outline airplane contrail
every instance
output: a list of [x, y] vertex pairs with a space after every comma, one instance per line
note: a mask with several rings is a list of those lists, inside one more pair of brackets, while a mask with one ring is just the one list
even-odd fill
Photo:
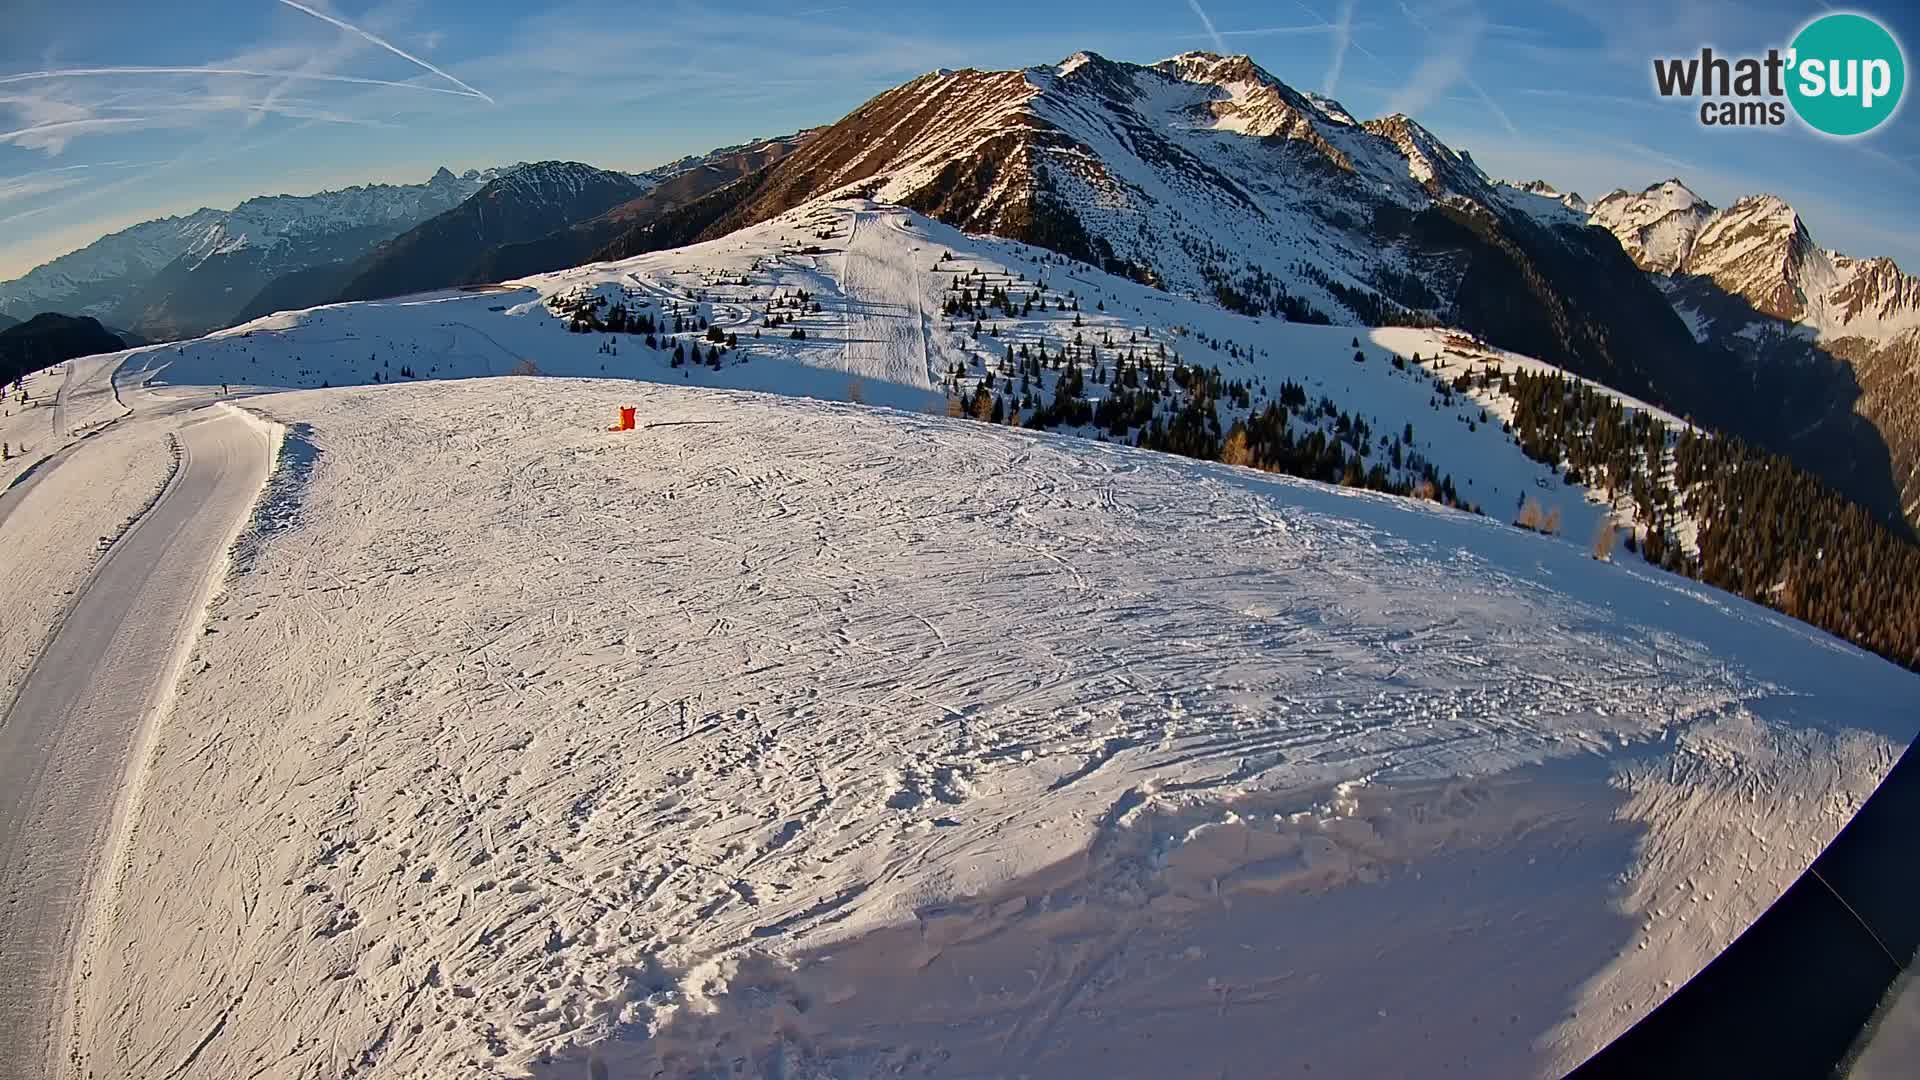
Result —
[[92, 118], [50, 122], [35, 125], [9, 132], [0, 132], [0, 143], [5, 143], [36, 134], [63, 131], [85, 130], [97, 127], [149, 122], [150, 117], [129, 117], [125, 118]]
[[58, 69], [18, 73], [0, 77], [0, 85], [30, 81], [74, 77], [126, 75], [220, 75], [265, 78], [278, 78], [390, 87], [465, 97], [477, 97], [493, 104], [493, 99], [470, 88], [463, 90], [412, 83], [316, 72], [282, 72], [253, 69], [203, 66], [121, 66], [114, 67]]
[[[1213, 42], [1216, 52], [1224, 55], [1227, 51], [1224, 41], [1207, 14], [1202, 8], [1197, 0], [1188, 0], [1189, 6], [1199, 18]], [[290, 0], [283, 0], [283, 2], [290, 2]]]
[[1322, 92], [1330, 98], [1334, 95], [1343, 70], [1346, 52], [1352, 42], [1351, 25], [1355, 0], [1343, 0], [1333, 32], [1333, 54]]
[[491, 104], [497, 104], [490, 96], [430, 63], [403, 50], [370, 32], [334, 16], [317, 10], [295, 0], [278, 0], [282, 4], [308, 14], [361, 37], [424, 69], [445, 79], [466, 91], [471, 96], [477, 97]]

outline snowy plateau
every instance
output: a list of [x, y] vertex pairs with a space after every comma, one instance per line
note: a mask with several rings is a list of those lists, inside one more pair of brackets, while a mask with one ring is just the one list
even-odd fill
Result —
[[[1520, 453], [1497, 380], [1450, 389], [1459, 375], [1546, 368], [1451, 330], [1333, 328], [1247, 318], [878, 202], [824, 198], [715, 241], [513, 282], [278, 314], [200, 339], [76, 361], [29, 386], [67, 409], [0, 541], [45, 566], [55, 594], [97, 572], [58, 553], [78, 528], [112, 533], [117, 518], [61, 523], [34, 508], [105, 472], [130, 476], [102, 498], [134, 515], [168, 482], [154, 417], [244, 423], [273, 456], [147, 731], [49, 1042], [69, 1075], [169, 1077], [1559, 1076], [1638, 1020], [1739, 935], [1833, 838], [1916, 734], [1916, 676], [1814, 629], [1632, 558], [1598, 559], [1590, 539], [1634, 513]], [[1043, 433], [946, 414], [984, 376], [1051, 397], [1073, 370], [1214, 367], [1245, 394], [1220, 400], [1229, 422], [1299, 392], [1286, 422], [1300, 438], [1352, 439], [1414, 480], [1425, 462], [1484, 513], [1156, 453], [1094, 426]], [[947, 313], [957, 289], [1039, 295], [1043, 303], [980, 322]], [[1529, 498], [1558, 513], [1557, 536], [1507, 524]], [[41, 639], [10, 630], [6, 671], [31, 668]], [[655, 335], [589, 329], [617, 307]], [[1073, 364], [1013, 368], [1018, 349]]]

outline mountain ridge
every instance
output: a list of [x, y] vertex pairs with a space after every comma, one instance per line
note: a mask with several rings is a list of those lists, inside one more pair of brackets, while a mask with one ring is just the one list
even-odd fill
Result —
[[471, 269], [485, 251], [500, 244], [530, 240], [578, 219], [593, 216], [642, 193], [650, 185], [629, 175], [569, 161], [546, 161], [511, 167], [458, 204], [419, 223], [369, 252], [334, 299], [340, 301], [375, 298], [465, 283]]
[[[188, 336], [226, 325], [264, 279], [351, 256], [466, 198], [494, 176], [495, 170], [471, 170], [458, 177], [443, 167], [426, 182], [412, 185], [363, 184], [306, 195], [262, 195], [245, 200], [229, 210], [206, 208], [132, 225], [0, 284], [0, 310], [18, 319], [45, 310], [73, 310], [154, 338]], [[246, 290], [237, 300], [231, 295], [237, 287]]]
[[1767, 193], [1741, 196], [1724, 208], [1714, 206], [1675, 177], [1636, 192], [1617, 190], [1593, 204], [1592, 221], [1610, 231], [1688, 323], [1696, 338], [1739, 355], [1747, 378], [1822, 389], [1776, 395], [1773, 405], [1794, 415], [1802, 440], [1859, 439], [1858, 425], [1869, 425], [1886, 447], [1896, 510], [1907, 524], [1920, 524], [1920, 280], [1886, 257], [1859, 258], [1820, 246], [1798, 212], [1784, 199]]
[[1661, 283], [1644, 272], [1613, 233], [1593, 226], [1586, 202], [1542, 184], [1502, 184], [1410, 116], [1394, 115], [1362, 121], [1337, 101], [1292, 88], [1247, 58], [1195, 51], [1143, 66], [1080, 51], [1058, 64], [1001, 71], [937, 70], [882, 92], [816, 133], [789, 158], [625, 235], [596, 254], [606, 260], [717, 238], [821, 196], [861, 196], [905, 206], [964, 229], [1033, 243], [1103, 269], [1256, 316], [1357, 325], [1454, 325], [1797, 458], [1884, 518], [1899, 509], [1890, 452], [1871, 425], [1845, 425], [1817, 444], [1798, 439], [1778, 403], [1811, 393], [1826, 401], [1859, 396], [1848, 369], [1755, 378], [1737, 349], [1698, 336]]

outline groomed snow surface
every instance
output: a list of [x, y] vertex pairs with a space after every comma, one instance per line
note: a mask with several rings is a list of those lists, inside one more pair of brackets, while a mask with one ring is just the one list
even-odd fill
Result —
[[[1913, 734], [1912, 675], [1737, 599], [1460, 512], [1079, 440], [912, 414], [751, 394], [580, 380], [501, 379], [285, 394], [251, 403], [290, 431], [277, 470], [158, 736], [121, 891], [79, 1024], [86, 1066], [98, 1075], [297, 1076], [591, 1075], [849, 1075], [1235, 1075], [1560, 1074], [1638, 1017], [1740, 932], [1840, 827]], [[605, 432], [621, 403], [658, 427]]]
[[[272, 475], [161, 717], [77, 991], [70, 1062], [81, 1075], [236, 1077], [1028, 1076], [1560, 1075], [1640, 1017], [1729, 943], [1830, 841], [1915, 734], [1916, 677], [1801, 624], [1637, 562], [1591, 559], [1586, 529], [1610, 511], [1521, 454], [1498, 426], [1498, 397], [1442, 405], [1412, 352], [1447, 377], [1496, 355], [1439, 331], [1361, 331], [1248, 320], [868, 203], [821, 204], [711, 244], [471, 291], [285, 313], [202, 341], [133, 350], [120, 380], [287, 389], [244, 404], [286, 430]], [[936, 416], [952, 363], [978, 378], [1011, 341], [1059, 345], [1075, 332], [1175, 350], [1271, 397], [1288, 378], [1413, 441], [1492, 517], [1097, 442]], [[568, 333], [551, 305], [586, 292], [709, 321], [740, 338], [718, 367], [671, 364], [632, 336]], [[1039, 307], [977, 339], [939, 314], [948, 282], [973, 272], [1076, 290], [1079, 313]], [[1568, 540], [1501, 523], [1526, 495], [1564, 502]], [[640, 430], [605, 430], [631, 404]], [[775, 296], [789, 325], [759, 327]], [[502, 377], [528, 363], [553, 378]]]

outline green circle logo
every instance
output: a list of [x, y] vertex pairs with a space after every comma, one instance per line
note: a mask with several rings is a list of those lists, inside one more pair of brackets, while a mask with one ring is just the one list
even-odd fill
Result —
[[1894, 37], [1875, 19], [1852, 13], [1834, 13], [1817, 18], [1805, 26], [1791, 43], [1788, 96], [1797, 115], [1812, 128], [1829, 135], [1847, 137], [1860, 135], [1875, 129], [1893, 115], [1903, 94], [1905, 67], [1903, 52]]

